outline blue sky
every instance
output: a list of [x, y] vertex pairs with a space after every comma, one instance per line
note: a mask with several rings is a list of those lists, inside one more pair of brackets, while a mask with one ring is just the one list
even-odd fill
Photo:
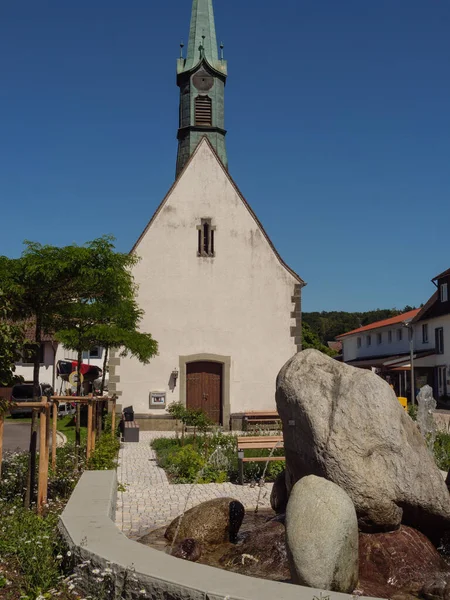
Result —
[[[224, 41], [229, 67], [226, 102], [230, 172], [262, 222], [284, 260], [309, 283], [304, 292], [304, 310], [362, 310], [424, 303], [434, 289], [429, 279], [450, 266], [450, 2], [444, 0], [254, 0], [215, 0], [218, 37]], [[52, 244], [81, 243], [108, 232], [116, 236], [118, 249], [128, 252], [172, 183], [175, 169], [178, 92], [174, 78], [180, 38], [187, 39], [191, 0], [76, 0], [3, 0], [0, 18], [0, 193], [1, 221], [0, 254], [19, 256], [24, 238]]]

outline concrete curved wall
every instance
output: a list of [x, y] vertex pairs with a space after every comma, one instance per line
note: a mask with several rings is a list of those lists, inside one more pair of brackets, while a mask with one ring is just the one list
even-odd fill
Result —
[[[83, 592], [92, 594], [92, 590], [100, 585], [94, 581], [99, 576], [92, 571], [108, 567], [112, 569], [107, 598], [167, 600], [311, 600], [315, 597], [320, 598], [321, 590], [257, 579], [177, 559], [128, 539], [113, 523], [117, 491], [116, 471], [88, 471], [83, 474], [60, 519], [60, 530], [74, 556], [75, 562], [90, 561], [87, 567], [76, 569]], [[323, 596], [330, 596], [332, 600], [350, 600], [352, 596], [331, 592], [323, 592]]]

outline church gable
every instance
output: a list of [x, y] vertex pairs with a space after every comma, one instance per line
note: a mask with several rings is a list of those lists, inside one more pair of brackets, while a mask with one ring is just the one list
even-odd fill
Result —
[[282, 260], [258, 219], [230, 176], [206, 136], [200, 143], [179, 177], [157, 210], [132, 250], [145, 261], [157, 252], [159, 260], [179, 259], [184, 260], [194, 252], [197, 259], [216, 259], [223, 266], [223, 259], [236, 260], [235, 252], [241, 243], [240, 251], [251, 257], [248, 267], [263, 268], [268, 257], [278, 263], [292, 282], [304, 286], [303, 280], [291, 269]]

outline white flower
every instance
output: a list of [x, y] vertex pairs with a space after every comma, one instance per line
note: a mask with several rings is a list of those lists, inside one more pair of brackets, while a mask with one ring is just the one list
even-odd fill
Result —
[[68, 587], [69, 591], [72, 591], [75, 587], [75, 585], [74, 584], [70, 584]]
[[58, 554], [56, 558], [59, 560], [60, 560], [64, 557], [60, 554]]
[[96, 568], [97, 569], [93, 569], [92, 572], [92, 573], [96, 575], [100, 573], [100, 569]]
[[71, 551], [67, 551], [67, 555], [69, 558], [72, 554]]

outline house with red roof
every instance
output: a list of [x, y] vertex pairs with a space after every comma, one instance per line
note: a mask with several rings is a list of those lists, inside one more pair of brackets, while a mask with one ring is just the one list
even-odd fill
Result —
[[431, 279], [437, 290], [423, 307], [350, 331], [337, 337], [342, 344], [342, 360], [352, 366], [373, 370], [393, 385], [397, 395], [411, 398], [411, 362], [414, 372], [415, 392], [428, 383], [433, 389], [435, 397], [443, 400], [450, 395], [450, 269]]

